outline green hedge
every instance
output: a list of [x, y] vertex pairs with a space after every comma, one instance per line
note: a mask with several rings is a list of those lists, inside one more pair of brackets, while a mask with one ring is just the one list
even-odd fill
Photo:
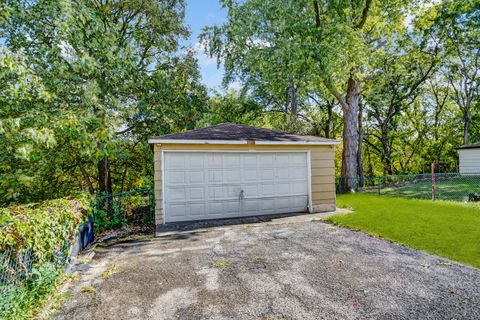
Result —
[[54, 254], [60, 250], [66, 239], [71, 239], [79, 224], [84, 221], [90, 212], [91, 206], [87, 196], [83, 196], [78, 199], [61, 199], [51, 200], [39, 203], [24, 205], [12, 206], [5, 208], [0, 208], [0, 252], [12, 248], [18, 252], [22, 252], [32, 249], [37, 262], [40, 263], [50, 261]]
[[[0, 254], [4, 253], [13, 259], [27, 253], [34, 265], [24, 280], [12, 282], [7, 279], [3, 281], [9, 284], [8, 290], [0, 290], [0, 319], [29, 319], [35, 317], [35, 310], [42, 306], [46, 298], [55, 290], [59, 277], [62, 273], [65, 260], [68, 250], [68, 240], [72, 240], [78, 229], [80, 223], [84, 222], [91, 212], [91, 204], [87, 196], [82, 196], [77, 199], [57, 199], [34, 204], [13, 206], [5, 208], [0, 208]], [[25, 273], [25, 268], [16, 264], [0, 266], [0, 272], [10, 275]]]

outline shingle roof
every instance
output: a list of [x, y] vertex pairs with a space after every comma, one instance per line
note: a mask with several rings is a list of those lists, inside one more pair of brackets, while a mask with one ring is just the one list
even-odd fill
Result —
[[189, 131], [177, 133], [161, 135], [150, 140], [172, 140], [173, 143], [176, 140], [218, 140], [239, 141], [243, 141], [247, 140], [252, 141], [265, 141], [288, 142], [322, 142], [326, 144], [330, 143], [335, 145], [338, 141], [315, 136], [308, 136], [291, 134], [284, 132], [238, 124], [228, 123], [223, 123], [218, 125], [208, 127]]
[[480, 148], [480, 142], [478, 142], [471, 144], [463, 145], [456, 149], [473, 149]]

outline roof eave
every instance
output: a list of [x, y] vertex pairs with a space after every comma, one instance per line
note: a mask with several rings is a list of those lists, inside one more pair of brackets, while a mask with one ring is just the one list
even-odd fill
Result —
[[325, 141], [276, 141], [254, 140], [204, 140], [198, 139], [199, 140], [182, 139], [170, 139], [152, 138], [148, 139], [148, 143], [153, 144], [225, 144], [242, 145], [246, 144], [257, 145], [335, 145], [340, 144], [340, 141], [335, 140]]

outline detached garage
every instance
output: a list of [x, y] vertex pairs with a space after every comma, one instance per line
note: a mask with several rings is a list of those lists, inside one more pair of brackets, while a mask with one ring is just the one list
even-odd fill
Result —
[[148, 140], [153, 145], [155, 177], [155, 224], [264, 215], [285, 213], [330, 211], [335, 209], [334, 146], [338, 141], [318, 137], [294, 135], [282, 132], [242, 125], [225, 123], [215, 126], [179, 133], [163, 135]]

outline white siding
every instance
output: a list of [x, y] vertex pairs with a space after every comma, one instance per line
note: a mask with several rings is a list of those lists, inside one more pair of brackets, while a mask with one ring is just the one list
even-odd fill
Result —
[[459, 152], [459, 170], [461, 174], [480, 174], [480, 148], [476, 149], [462, 149], [458, 150]]

